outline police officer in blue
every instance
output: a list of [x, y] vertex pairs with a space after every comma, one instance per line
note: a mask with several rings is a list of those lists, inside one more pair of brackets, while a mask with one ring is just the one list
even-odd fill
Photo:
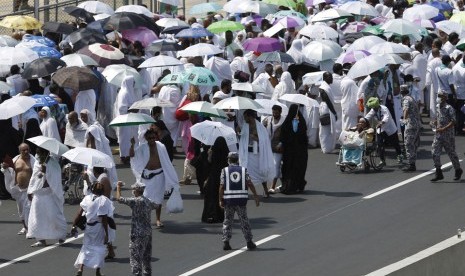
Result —
[[228, 159], [229, 166], [222, 169], [221, 173], [219, 195], [220, 200], [219, 204], [224, 210], [223, 234], [222, 239], [224, 243], [223, 248], [225, 250], [230, 250], [232, 249], [229, 243], [232, 235], [232, 225], [234, 218], [234, 214], [237, 213], [240, 221], [242, 231], [247, 242], [247, 248], [250, 250], [256, 249], [256, 244], [251, 240], [253, 238], [247, 214], [246, 206], [248, 198], [248, 188], [252, 191], [257, 208], [259, 205], [259, 199], [254, 186], [247, 172], [246, 168], [239, 166], [239, 155], [235, 152], [229, 152]]

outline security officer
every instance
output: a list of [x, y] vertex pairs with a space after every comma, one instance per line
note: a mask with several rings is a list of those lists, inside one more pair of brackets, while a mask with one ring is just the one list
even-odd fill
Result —
[[411, 172], [416, 171], [416, 164], [415, 166], [417, 151], [417, 147], [419, 143], [419, 135], [421, 124], [419, 114], [418, 104], [410, 94], [409, 86], [405, 85], [400, 85], [400, 92], [402, 96], [403, 122], [405, 124], [404, 137], [404, 142], [407, 160], [408, 161], [407, 166], [402, 170], [405, 172]]
[[237, 213], [241, 224], [241, 228], [249, 250], [256, 249], [256, 244], [251, 240], [253, 238], [247, 214], [246, 206], [248, 198], [248, 188], [252, 191], [257, 208], [259, 205], [259, 199], [254, 186], [245, 168], [238, 165], [239, 161], [239, 155], [235, 152], [229, 152], [228, 159], [229, 166], [222, 169], [220, 180], [219, 196], [220, 200], [219, 204], [224, 210], [223, 235], [222, 240], [224, 242], [223, 249], [228, 250], [232, 249], [229, 243], [232, 235], [232, 229], [231, 229], [235, 213]]
[[454, 180], [460, 180], [463, 172], [460, 166], [458, 156], [455, 150], [455, 142], [454, 127], [456, 120], [455, 109], [447, 103], [448, 96], [445, 91], [438, 91], [438, 98], [439, 104], [437, 108], [437, 120], [430, 123], [435, 130], [435, 134], [432, 146], [432, 153], [434, 165], [436, 169], [436, 173], [434, 178], [430, 181], [436, 181], [444, 179], [441, 167], [440, 155], [443, 147], [450, 159], [455, 170]]

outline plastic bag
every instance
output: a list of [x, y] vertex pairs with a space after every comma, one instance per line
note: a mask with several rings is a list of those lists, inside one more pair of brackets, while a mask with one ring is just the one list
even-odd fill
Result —
[[183, 211], [183, 203], [179, 189], [174, 189], [171, 195], [166, 204], [166, 209], [167, 213], [182, 213]]
[[339, 139], [340, 143], [344, 146], [348, 148], [354, 148], [362, 146], [364, 144], [364, 140], [361, 138], [360, 138], [358, 133], [357, 132], [347, 131], [342, 131], [340, 136]]

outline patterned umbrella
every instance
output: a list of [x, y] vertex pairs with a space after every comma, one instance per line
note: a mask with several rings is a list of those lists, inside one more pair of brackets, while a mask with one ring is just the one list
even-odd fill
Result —
[[66, 67], [66, 63], [60, 59], [49, 57], [43, 57], [33, 61], [26, 66], [21, 76], [25, 79], [34, 79], [43, 77], [48, 76], [55, 72], [62, 67]]
[[361, 59], [372, 54], [369, 52], [365, 50], [354, 50], [356, 51], [352, 51], [341, 54], [337, 60], [334, 62], [341, 64], [350, 63], [352, 64]]
[[41, 47], [32, 47], [31, 50], [32, 50], [38, 54], [38, 56], [42, 58], [42, 57], [61, 58], [62, 56], [62, 54], [57, 50], [55, 48], [43, 46], [39, 46]]
[[10, 29], [21, 30], [31, 30], [40, 29], [42, 25], [38, 20], [33, 17], [24, 15], [15, 15], [13, 16], [7, 16], [0, 21], [0, 26], [5, 27]]
[[33, 95], [32, 98], [35, 99], [36, 103], [33, 107], [52, 106], [59, 103], [58, 102], [58, 101], [51, 97], [46, 95]]
[[185, 83], [184, 75], [181, 73], [173, 73], [165, 76], [159, 83], [162, 84], [180, 84]]
[[203, 86], [208, 86], [217, 85], [218, 83], [218, 79], [216, 75], [210, 70], [203, 67], [194, 67], [189, 69], [184, 72], [184, 80], [194, 85]]
[[175, 38], [198, 38], [203, 37], [214, 36], [214, 34], [204, 28], [188, 28], [190, 29], [185, 29], [180, 31], [180, 32], [175, 35]]
[[254, 38], [246, 41], [243, 45], [244, 49], [250, 51], [254, 51], [262, 53], [265, 52], [269, 52], [278, 51], [282, 50], [283, 45], [277, 39], [273, 38], [262, 37], [260, 38]]
[[69, 35], [69, 40], [73, 47], [75, 51], [80, 49], [88, 45], [90, 45], [96, 43], [107, 43], [107, 39], [105, 35], [94, 30], [87, 29], [83, 28], [84, 29], [79, 29], [78, 31], [74, 32]]
[[60, 86], [65, 88], [69, 88], [75, 91], [80, 91], [84, 90], [97, 88], [100, 84], [100, 79], [96, 76], [92, 70], [86, 67], [79, 67], [74, 66], [70, 67], [60, 68], [52, 77], [52, 80]]
[[105, 67], [111, 64], [128, 64], [128, 60], [126, 59], [124, 54], [118, 49], [110, 45], [106, 44], [95, 43], [85, 47], [78, 51], [78, 53], [86, 55], [92, 58], [98, 63], [100, 67]]

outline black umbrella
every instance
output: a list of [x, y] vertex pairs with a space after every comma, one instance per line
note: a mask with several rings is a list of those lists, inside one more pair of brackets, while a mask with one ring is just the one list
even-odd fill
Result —
[[72, 67], [67, 67], [59, 69], [52, 77], [52, 81], [56, 82], [61, 87], [73, 89], [75, 91], [80, 91], [84, 90], [97, 88], [100, 84], [100, 80], [94, 73], [90, 68], [84, 67], [70, 66]]
[[177, 44], [177, 42], [163, 39], [164, 40], [159, 40], [152, 43], [145, 49], [146, 51], [156, 53], [154, 52], [167, 51], [178, 51], [183, 49], [181, 45]]
[[43, 57], [35, 60], [28, 64], [25, 68], [22, 74], [21, 74], [24, 79], [35, 79], [47, 76], [49, 76], [56, 71], [61, 68], [66, 67], [66, 63], [60, 59], [56, 58], [47, 57]]
[[78, 29], [72, 25], [66, 23], [56, 22], [46, 22], [43, 26], [42, 28], [46, 34], [48, 32], [63, 34], [70, 34]]
[[95, 21], [95, 20], [92, 14], [86, 11], [85, 9], [74, 6], [68, 6], [64, 8], [63, 11], [74, 17], [82, 19], [87, 23]]
[[190, 27], [188, 26], [171, 26], [166, 28], [162, 31], [160, 32], [163, 34], [176, 34], [182, 30], [184, 29], [188, 29]]
[[82, 28], [84, 29], [79, 29], [78, 31], [74, 32], [69, 35], [69, 40], [72, 44], [75, 51], [94, 43], [100, 43], [105, 44], [107, 43], [107, 39], [105, 35], [97, 31], [90, 29]]
[[131, 29], [136, 29], [141, 26], [145, 27], [152, 30], [158, 35], [160, 32], [158, 26], [154, 23], [153, 19], [143, 15], [129, 12], [119, 12], [121, 13], [116, 13], [110, 16], [108, 21], [104, 27], [107, 30], [117, 30], [119, 31]]

